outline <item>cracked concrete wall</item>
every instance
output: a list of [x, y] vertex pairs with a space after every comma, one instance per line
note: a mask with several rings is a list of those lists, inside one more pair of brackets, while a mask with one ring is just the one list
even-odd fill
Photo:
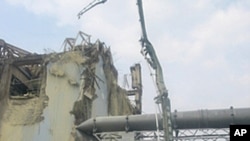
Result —
[[49, 55], [45, 60], [46, 67], [41, 88], [40, 95], [29, 99], [20, 100], [6, 99], [7, 104], [1, 120], [0, 131], [0, 140], [11, 141], [58, 141], [76, 141], [95, 140], [87, 135], [85, 137], [77, 138], [78, 133], [75, 130], [75, 126], [91, 117], [113, 115], [118, 115], [133, 114], [133, 108], [130, 104], [126, 96], [126, 91], [119, 87], [117, 83], [117, 72], [114, 67], [110, 50], [102, 46], [102, 45], [98, 40], [97, 42], [83, 51], [73, 51], [62, 53]]

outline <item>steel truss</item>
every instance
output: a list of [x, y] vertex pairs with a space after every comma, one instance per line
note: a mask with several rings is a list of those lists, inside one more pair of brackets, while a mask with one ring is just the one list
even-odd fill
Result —
[[63, 46], [64, 51], [80, 50], [84, 49], [81, 47], [85, 46], [89, 46], [87, 45], [91, 44], [90, 41], [91, 36], [81, 31], [80, 30], [75, 38], [66, 38], [63, 43], [62, 48]]
[[[211, 128], [209, 129], [196, 129], [178, 130], [174, 130], [174, 132], [173, 141], [229, 141], [229, 130], [228, 128], [224, 128], [218, 129]], [[160, 132], [153, 131], [137, 132], [133, 131], [135, 132], [111, 132], [95, 133], [94, 136], [100, 141], [164, 141], [163, 134], [164, 136], [163, 131], [158, 131]]]
[[7, 43], [2, 39], [0, 39], [0, 60], [5, 59], [7, 59], [15, 57], [23, 57], [29, 54], [31, 54], [31, 53], [27, 51], [17, 47], [8, 43]]
[[229, 130], [228, 128], [224, 128], [216, 129], [213, 128], [209, 129], [197, 129], [179, 130], [175, 130], [175, 141], [229, 141]]

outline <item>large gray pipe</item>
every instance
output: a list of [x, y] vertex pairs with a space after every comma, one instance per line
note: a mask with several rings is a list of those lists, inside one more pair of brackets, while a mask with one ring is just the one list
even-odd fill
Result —
[[[172, 117], [171, 119], [175, 130], [176, 129], [187, 129], [210, 128], [229, 128], [229, 124], [250, 124], [250, 108], [240, 108], [236, 109], [230, 108], [231, 109], [208, 110], [189, 111], [183, 112], [176, 112], [172, 113]], [[98, 132], [126, 131], [150, 131], [156, 130], [156, 119], [155, 114], [148, 114], [146, 115], [137, 115], [121, 116], [99, 117], [93, 118], [86, 121], [80, 124], [77, 129], [87, 133]], [[160, 115], [158, 115], [159, 127], [162, 130], [162, 119]]]

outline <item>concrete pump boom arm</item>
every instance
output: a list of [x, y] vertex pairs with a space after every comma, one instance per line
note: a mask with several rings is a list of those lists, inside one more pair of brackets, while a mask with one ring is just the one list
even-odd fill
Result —
[[[156, 98], [157, 99], [157, 103], [161, 103], [163, 115], [163, 125], [164, 135], [165, 141], [172, 141], [172, 131], [171, 114], [170, 101], [168, 97], [168, 92], [165, 86], [162, 69], [154, 49], [153, 46], [148, 39], [145, 24], [143, 11], [142, 0], [137, 0], [138, 9], [139, 13], [140, 20], [142, 33], [141, 42], [142, 47], [142, 51], [141, 51], [147, 61], [154, 70], [156, 75], [155, 78], [156, 83], [159, 94]], [[99, 4], [105, 3], [108, 0], [95, 0], [81, 10], [78, 14], [78, 19], [83, 14], [92, 8]]]
[[156, 98], [157, 98], [157, 102], [162, 104], [161, 105], [163, 114], [163, 125], [164, 135], [165, 141], [172, 141], [172, 135], [173, 137], [172, 129], [171, 116], [170, 101], [168, 97], [168, 92], [165, 85], [163, 77], [163, 74], [161, 66], [154, 49], [153, 46], [148, 39], [146, 29], [144, 17], [142, 2], [142, 0], [137, 0], [138, 9], [141, 26], [142, 34], [141, 40], [142, 49], [142, 53], [145, 57], [145, 58], [150, 65], [155, 71], [155, 79], [159, 94]]
[[95, 0], [90, 3], [80, 11], [77, 15], [80, 20], [81, 15], [82, 15], [89, 10], [99, 4], [102, 4], [106, 2], [108, 0]]
[[148, 39], [145, 24], [143, 11], [142, 2], [141, 0], [137, 0], [137, 3], [139, 12], [141, 27], [142, 32], [142, 36], [140, 40], [141, 41], [142, 49], [142, 53], [146, 58], [146, 59], [151, 66], [156, 72], [156, 81], [158, 89], [160, 93], [167, 96], [168, 94], [166, 87], [164, 82], [162, 69], [160, 63], [156, 54], [153, 46]]

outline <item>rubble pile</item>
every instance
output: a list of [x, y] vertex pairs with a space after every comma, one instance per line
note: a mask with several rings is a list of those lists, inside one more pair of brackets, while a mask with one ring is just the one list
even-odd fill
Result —
[[[127, 96], [127, 91], [123, 89], [119, 86], [117, 81], [118, 73], [114, 66], [110, 49], [103, 43], [98, 40], [94, 43], [82, 44], [60, 53], [55, 53], [39, 55], [35, 54], [27, 54], [23, 56], [18, 56], [10, 58], [6, 57], [1, 57], [0, 70], [1, 83], [0, 92], [0, 103], [1, 105], [0, 112], [0, 140], [17, 141], [15, 140], [26, 141], [59, 140], [65, 140], [70, 141], [77, 140], [77, 133], [74, 128], [82, 122], [90, 118], [98, 116], [128, 115], [135, 113], [135, 109], [131, 104]], [[11, 136], [14, 132], [15, 136]]]

